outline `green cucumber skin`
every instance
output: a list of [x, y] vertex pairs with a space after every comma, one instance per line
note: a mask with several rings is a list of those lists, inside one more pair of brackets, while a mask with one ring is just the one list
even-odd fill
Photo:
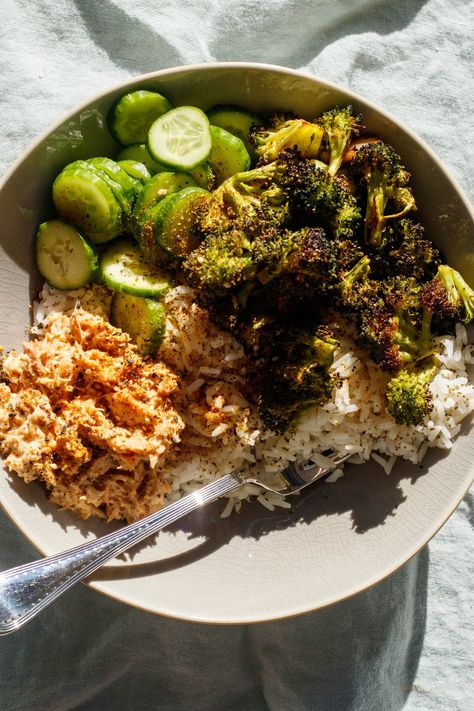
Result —
[[214, 106], [206, 112], [208, 116], [211, 124], [224, 129], [242, 140], [250, 156], [254, 158], [254, 148], [250, 141], [249, 137], [250, 131], [253, 126], [263, 126], [263, 119], [259, 116], [241, 107], [234, 105], [221, 105]]
[[151, 263], [157, 265], [165, 263], [169, 261], [169, 257], [158, 245], [155, 238], [155, 223], [156, 215], [162, 204], [166, 198], [146, 210], [134, 223], [134, 235], [145, 258], [149, 259]]
[[143, 163], [151, 175], [164, 171], [169, 171], [169, 169], [153, 160], [147, 149], [145, 143], [135, 144], [125, 147], [118, 155], [116, 159], [118, 163], [124, 160], [134, 160]]
[[118, 162], [118, 165], [134, 180], [138, 181], [143, 184], [151, 178], [151, 174], [143, 162], [131, 160], [132, 159], [127, 159]]
[[[78, 167], [73, 168], [71, 164], [68, 168], [60, 173], [56, 178], [52, 187], [52, 198], [58, 213], [67, 220], [78, 227], [96, 244], [106, 242], [118, 236], [123, 226], [123, 211], [114, 194], [105, 181], [97, 174], [89, 170]], [[81, 195], [81, 188], [77, 197], [77, 183], [81, 181], [93, 186], [94, 190], [99, 193], [107, 205], [108, 215], [103, 214], [101, 222], [106, 222], [100, 226], [97, 222], [100, 216], [97, 205], [85, 204], [84, 199]]]
[[[91, 282], [98, 275], [99, 263], [98, 255], [94, 246], [77, 230], [71, 225], [58, 219], [40, 223], [35, 240], [35, 255], [37, 267], [40, 273], [53, 288], [66, 291], [82, 288]], [[62, 235], [54, 235], [55, 229], [61, 233], [67, 232], [74, 243], [73, 248], [77, 252], [73, 257], [70, 248], [68, 256], [72, 259], [69, 267], [77, 275], [67, 276], [61, 274], [57, 256], [48, 262], [48, 255], [54, 247], [54, 243], [59, 241], [65, 246], [66, 238]], [[79, 257], [83, 257], [83, 267], [81, 274], [77, 274]]]
[[[150, 263], [143, 256], [137, 243], [129, 239], [120, 239], [113, 242], [101, 255], [99, 268], [100, 280], [113, 290], [143, 297], [160, 298], [170, 289], [170, 277], [161, 270], [159, 274], [151, 272]], [[120, 261], [125, 262], [122, 267], [122, 277], [117, 277], [113, 272], [113, 267], [120, 265]], [[148, 284], [134, 282], [133, 271], [135, 271], [138, 279], [147, 279], [147, 274], [151, 275]], [[130, 260], [136, 265], [134, 270], [130, 265]], [[128, 255], [129, 259], [122, 259]]]
[[[158, 117], [171, 110], [173, 106], [167, 98], [157, 92], [146, 90], [138, 90], [124, 95], [117, 100], [110, 109], [108, 116], [108, 124], [110, 132], [117, 141], [126, 146], [145, 142], [150, 126]], [[141, 111], [137, 109], [141, 103]], [[143, 109], [148, 105], [148, 110]]]
[[122, 210], [122, 227], [125, 228], [127, 222], [131, 216], [133, 200], [128, 198], [121, 184], [115, 179], [104, 169], [96, 165], [91, 164], [91, 168], [97, 173], [108, 186], [113, 193]]
[[132, 180], [120, 167], [116, 162], [108, 158], [102, 157], [95, 157], [85, 160], [79, 160], [65, 166], [62, 172], [65, 174], [73, 170], [80, 169], [94, 174], [103, 180], [113, 193], [122, 210], [122, 226], [124, 230], [131, 214], [133, 205], [136, 199], [138, 193]]
[[131, 340], [136, 344], [139, 354], [152, 356], [156, 354], [162, 342], [166, 332], [166, 310], [160, 302], [145, 298], [117, 292], [112, 299], [111, 312], [111, 323], [130, 335]]
[[216, 177], [217, 183], [219, 184], [236, 173], [245, 171], [249, 169], [251, 164], [251, 158], [242, 140], [225, 130], [216, 126], [211, 125], [211, 132], [213, 144], [208, 159], [208, 161]]
[[[192, 235], [192, 224], [190, 206], [201, 196], [207, 196], [210, 192], [198, 187], [189, 187], [170, 195], [159, 203], [154, 214], [153, 234], [155, 243], [161, 251], [165, 253], [170, 261], [182, 260], [199, 245], [198, 239]], [[178, 231], [182, 224], [182, 232]], [[185, 223], [188, 217], [188, 224]]]
[[[157, 204], [169, 195], [189, 186], [196, 186], [196, 183], [190, 175], [184, 173], [166, 172], [162, 172], [151, 177], [144, 186], [142, 193], [134, 208], [133, 217], [138, 222], [148, 209]], [[159, 193], [163, 190], [163, 194]]]
[[88, 159], [88, 162], [92, 165], [107, 173], [111, 178], [121, 185], [127, 199], [132, 200], [134, 199], [136, 181], [130, 177], [126, 171], [115, 161], [107, 157], [96, 157]]

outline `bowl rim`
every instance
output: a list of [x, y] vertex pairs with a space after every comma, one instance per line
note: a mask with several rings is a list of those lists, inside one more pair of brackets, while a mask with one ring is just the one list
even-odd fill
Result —
[[[120, 90], [141, 82], [187, 72], [213, 72], [237, 69], [270, 72], [307, 80], [334, 91], [341, 91], [356, 103], [363, 102], [378, 114], [398, 127], [420, 146], [451, 183], [474, 223], [474, 208], [460, 184], [430, 146], [402, 121], [394, 117], [375, 102], [341, 84], [327, 80], [306, 70], [294, 69], [274, 64], [240, 61], [242, 62], [215, 62], [180, 65], [128, 77], [95, 93], [87, 99], [77, 104], [45, 129], [25, 147], [0, 178], [0, 191], [26, 158], [66, 121], [74, 117], [90, 105]], [[268, 617], [230, 619], [218, 620], [214, 618], [191, 616], [185, 614], [160, 610], [145, 604], [139, 604], [124, 594], [111, 592], [98, 581], [85, 581], [84, 584], [114, 600], [124, 603], [132, 607], [175, 620], [216, 625], [229, 625], [263, 623], [291, 618], [329, 607], [339, 602], [350, 599], [384, 581], [412, 559], [436, 534], [447, 521], [458, 506], [474, 481], [474, 471], [468, 486], [460, 485], [442, 514], [437, 517], [430, 528], [424, 535], [419, 537], [409, 551], [398, 558], [381, 573], [376, 574], [355, 585], [341, 596], [336, 594], [321, 604], [302, 606]], [[1, 500], [0, 505], [21, 533], [35, 549], [44, 555], [44, 551], [31, 538], [21, 523]]]

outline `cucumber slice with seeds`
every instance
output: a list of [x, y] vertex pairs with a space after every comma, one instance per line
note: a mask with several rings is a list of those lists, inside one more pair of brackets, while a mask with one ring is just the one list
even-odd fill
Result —
[[194, 106], [180, 106], [159, 117], [152, 125], [148, 134], [147, 147], [153, 159], [164, 165], [168, 165], [172, 169], [188, 172], [205, 162], [211, 150], [212, 144], [209, 121], [204, 112]]
[[143, 355], [154, 355], [162, 343], [166, 330], [166, 312], [164, 306], [159, 301], [123, 293], [116, 293], [112, 299], [111, 310], [111, 323], [130, 335], [131, 339], [137, 346], [138, 351]]
[[121, 232], [123, 220], [123, 211], [113, 192], [103, 178], [93, 170], [69, 167], [58, 175], [53, 184], [52, 191], [52, 199], [59, 214], [80, 228], [94, 243], [102, 243], [114, 238]]
[[212, 148], [208, 158], [208, 161], [215, 175], [218, 184], [235, 174], [249, 169], [251, 162], [250, 156], [242, 140], [225, 130], [216, 126], [211, 126], [212, 144]]
[[150, 173], [153, 174], [163, 171], [168, 171], [169, 169], [153, 160], [144, 143], [140, 144], [137, 143], [126, 147], [117, 156], [117, 162], [121, 162], [124, 160], [131, 160], [138, 161], [144, 164]]
[[145, 142], [151, 125], [158, 117], [172, 109], [172, 104], [163, 96], [156, 92], [145, 90], [138, 90], [125, 95], [117, 101], [110, 111], [108, 118], [109, 127], [112, 134], [122, 145], [128, 145]]
[[249, 137], [250, 131], [253, 126], [263, 126], [263, 120], [257, 115], [238, 106], [230, 105], [216, 105], [207, 111], [208, 117], [212, 125], [222, 128], [241, 139], [250, 155], [252, 156], [254, 152], [254, 148], [250, 142]]
[[52, 220], [40, 224], [35, 241], [35, 253], [38, 270], [50, 285], [57, 289], [64, 290], [70, 290], [82, 288], [90, 282], [96, 275], [98, 267], [98, 259], [96, 250], [74, 227], [60, 220]]
[[102, 254], [100, 261], [100, 276], [102, 281], [113, 290], [144, 297], [161, 298], [170, 287], [170, 276], [164, 270], [155, 268], [144, 257], [136, 242], [128, 239], [119, 239], [111, 244]]

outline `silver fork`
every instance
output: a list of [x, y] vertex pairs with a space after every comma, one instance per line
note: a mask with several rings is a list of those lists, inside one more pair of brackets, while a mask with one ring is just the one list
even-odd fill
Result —
[[[88, 576], [111, 559], [131, 548], [146, 538], [195, 510], [247, 484], [253, 484], [266, 491], [285, 496], [296, 494], [333, 470], [325, 469], [310, 461], [302, 463], [291, 463], [281, 474], [283, 485], [281, 489], [272, 488], [256, 478], [246, 477], [238, 471], [228, 474], [150, 515], [111, 533], [68, 550], [0, 573], [0, 635], [6, 635], [19, 629], [74, 585]], [[352, 455], [348, 454], [344, 456], [329, 455], [336, 467]]]

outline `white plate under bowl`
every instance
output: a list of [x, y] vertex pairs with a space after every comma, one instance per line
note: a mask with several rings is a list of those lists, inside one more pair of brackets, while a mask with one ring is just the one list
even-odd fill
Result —
[[[219, 519], [220, 504], [201, 511], [164, 532], [125, 561], [113, 561], [90, 579], [91, 587], [131, 605], [175, 618], [215, 623], [237, 623], [273, 620], [314, 610], [356, 594], [388, 576], [416, 553], [440, 528], [459, 503], [474, 478], [474, 448], [467, 424], [451, 451], [430, 452], [422, 468], [400, 462], [389, 478], [376, 466], [349, 467], [346, 476], [335, 484], [322, 484], [294, 502], [291, 512], [269, 513], [257, 504], [247, 505], [242, 514], [223, 521]], [[101, 154], [116, 155], [118, 148], [108, 134], [104, 118], [113, 101], [125, 92], [139, 88], [157, 89], [176, 104], [195, 104], [205, 109], [217, 103], [236, 103], [260, 113], [288, 110], [308, 118], [333, 105], [351, 102], [363, 114], [366, 127], [393, 145], [413, 175], [412, 182], [419, 209], [418, 216], [449, 261], [474, 282], [474, 214], [462, 192], [430, 149], [409, 130], [363, 98], [333, 84], [288, 69], [256, 64], [231, 63], [175, 68], [138, 77], [107, 90], [70, 113], [25, 151], [0, 184], [0, 343], [7, 348], [20, 346], [30, 319], [29, 302], [38, 277], [34, 269], [32, 243], [37, 224], [52, 214], [50, 195], [51, 182], [66, 162]], [[106, 525], [96, 521], [81, 522], [71, 513], [59, 511], [47, 501], [42, 487], [2, 474], [0, 478], [0, 502], [20, 530], [44, 554], [52, 554], [106, 531]]]

